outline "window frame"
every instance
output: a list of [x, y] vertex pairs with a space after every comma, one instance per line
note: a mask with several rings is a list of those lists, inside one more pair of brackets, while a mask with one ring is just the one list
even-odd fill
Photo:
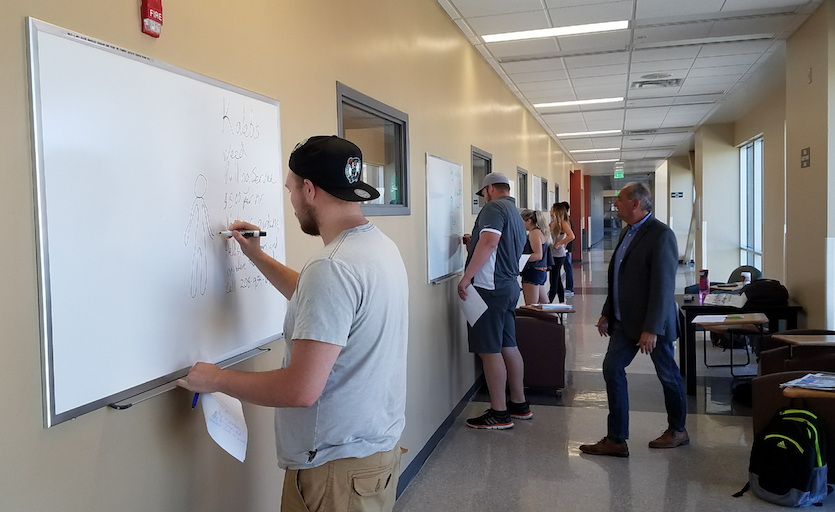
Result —
[[763, 228], [763, 204], [764, 190], [763, 186], [764, 170], [764, 137], [760, 135], [739, 146], [739, 180], [740, 191], [739, 218], [740, 236], [739, 241], [740, 265], [750, 265], [762, 270], [763, 250], [762, 242]]
[[[519, 210], [528, 209], [529, 200], [529, 187], [528, 180], [529, 172], [520, 167], [517, 167], [517, 179], [516, 196], [517, 206]], [[522, 185], [524, 182], [524, 188]]]
[[400, 193], [403, 200], [403, 204], [361, 204], [362, 213], [366, 216], [398, 216], [411, 214], [411, 177], [409, 155], [409, 127], [408, 114], [368, 96], [337, 81], [337, 113], [338, 135], [345, 138], [343, 111], [343, 105], [347, 104], [352, 107], [400, 126], [400, 142], [395, 159], [402, 163], [402, 167], [398, 170]]
[[475, 174], [475, 166], [473, 166], [473, 161], [475, 157], [481, 158], [481, 159], [486, 161], [486, 171], [483, 176], [492, 173], [492, 154], [489, 153], [475, 146], [471, 146], [471, 157], [470, 161], [471, 167], [471, 175], [472, 214], [477, 215], [483, 207], [482, 202], [484, 199], [474, 193], [481, 189], [472, 190], [473, 189], [481, 184], [484, 178], [476, 179]]

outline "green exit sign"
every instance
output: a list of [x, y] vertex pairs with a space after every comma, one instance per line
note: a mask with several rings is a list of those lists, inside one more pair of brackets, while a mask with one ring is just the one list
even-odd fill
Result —
[[614, 178], [624, 178], [624, 171], [614, 171]]

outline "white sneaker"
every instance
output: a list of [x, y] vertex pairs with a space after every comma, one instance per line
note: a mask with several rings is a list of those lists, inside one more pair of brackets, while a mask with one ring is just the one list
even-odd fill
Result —
[[572, 291], [565, 291], [563, 295], [567, 297], [574, 296], [574, 292]]

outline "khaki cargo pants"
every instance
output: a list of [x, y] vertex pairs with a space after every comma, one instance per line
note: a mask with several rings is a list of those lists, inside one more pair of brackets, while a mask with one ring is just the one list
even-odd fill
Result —
[[398, 443], [391, 451], [377, 453], [363, 458], [349, 458], [335, 460], [314, 468], [299, 470], [286, 470], [281, 502], [281, 512], [391, 512], [395, 502], [397, 485], [400, 472], [401, 449]]

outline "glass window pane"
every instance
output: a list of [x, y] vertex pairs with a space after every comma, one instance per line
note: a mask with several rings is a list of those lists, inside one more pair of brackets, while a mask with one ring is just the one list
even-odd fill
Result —
[[348, 87], [337, 82], [339, 135], [356, 144], [363, 152], [363, 167], [361, 179], [377, 189], [380, 194], [380, 198], [362, 203], [363, 213], [367, 215], [406, 215], [410, 214], [408, 183], [408, 115]]
[[472, 156], [472, 178], [471, 182], [472, 194], [472, 213], [477, 214], [486, 203], [483, 197], [476, 195], [480, 190], [485, 176], [491, 172], [491, 157], [486, 154], [473, 151]]

